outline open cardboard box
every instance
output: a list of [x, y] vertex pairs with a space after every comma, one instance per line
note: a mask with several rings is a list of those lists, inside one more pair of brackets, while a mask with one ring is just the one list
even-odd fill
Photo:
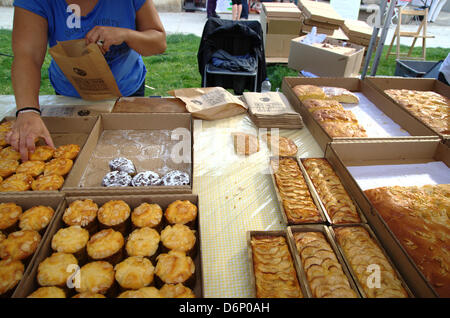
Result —
[[288, 63], [288, 67], [300, 71], [304, 70], [320, 76], [336, 76], [349, 77], [358, 75], [360, 70], [364, 55], [364, 47], [344, 41], [327, 37], [323, 43], [325, 43], [337, 46], [343, 46], [356, 49], [352, 54], [343, 54], [307, 44], [301, 42], [307, 35], [291, 39]]
[[[78, 159], [83, 151], [86, 143], [92, 130], [98, 121], [98, 117], [90, 116], [85, 117], [41, 117], [48, 130], [56, 147], [68, 144], [76, 144], [80, 146], [80, 151], [78, 157], [73, 160], [74, 162], [72, 169], [65, 177], [65, 181], [64, 186], [73, 173], [73, 171], [77, 169]], [[56, 193], [59, 191], [33, 191], [16, 192], [0, 192], [0, 196], [12, 194], [23, 195], [29, 195], [33, 193], [38, 193], [42, 195], [46, 195], [52, 193]], [[5, 121], [11, 121], [15, 120], [15, 117], [7, 117]], [[41, 139], [38, 144], [44, 144]]]
[[[186, 194], [168, 195], [139, 195], [135, 196], [131, 195], [125, 196], [109, 195], [105, 196], [67, 197], [63, 200], [60, 208], [60, 212], [55, 219], [53, 223], [49, 228], [45, 241], [43, 241], [41, 249], [36, 254], [33, 265], [29, 272], [27, 277], [21, 281], [12, 297], [15, 298], [22, 298], [26, 297], [40, 287], [36, 281], [38, 267], [41, 262], [55, 252], [51, 249], [51, 241], [55, 233], [60, 229], [66, 226], [62, 220], [63, 215], [65, 210], [70, 203], [78, 199], [80, 200], [91, 199], [100, 207], [110, 200], [123, 200], [130, 206], [131, 211], [142, 203], [146, 202], [159, 204], [164, 212], [169, 204], [177, 200], [187, 200], [199, 207], [198, 195]], [[200, 235], [200, 224], [199, 219], [200, 211], [198, 211], [195, 228], [197, 239], [196, 245], [197, 251], [193, 259], [195, 266], [195, 284], [192, 289], [197, 298], [203, 298], [203, 278]], [[154, 262], [152, 266], [157, 266]], [[70, 292], [75, 294], [75, 290]]]
[[[404, 140], [421, 138], [432, 139], [438, 139], [437, 134], [414, 117], [403, 110], [396, 104], [381, 94], [365, 81], [357, 78], [314, 78], [284, 77], [282, 84], [282, 90], [292, 105], [301, 115], [305, 124], [324, 152], [329, 142], [348, 140], [361, 142], [371, 140], [385, 140], [400, 139]], [[404, 130], [408, 132], [411, 136], [387, 137], [382, 138], [378, 137], [359, 138], [343, 137], [332, 138], [319, 124], [302, 104], [295, 94], [292, 89], [295, 85], [306, 85], [327, 86], [340, 87], [345, 88], [353, 92], [358, 92], [363, 95], [383, 113]]]
[[393, 165], [418, 164], [439, 161], [450, 167], [450, 148], [438, 140], [397, 140], [389, 142], [381, 140], [377, 141], [368, 141], [363, 143], [341, 142], [332, 142], [326, 151], [325, 156], [346, 186], [349, 192], [359, 205], [374, 232], [395, 265], [416, 297], [437, 297], [437, 293], [425, 278], [409, 255], [367, 198], [360, 185], [349, 171], [349, 167], [354, 166]]
[[22, 207], [22, 212], [24, 212], [32, 207], [40, 205], [52, 207], [55, 212], [53, 217], [41, 236], [41, 240], [39, 245], [32, 257], [28, 261], [24, 263], [25, 267], [24, 273], [21, 282], [16, 286], [15, 290], [17, 290], [20, 284], [26, 280], [29, 275], [37, 257], [41, 249], [45, 243], [47, 236], [55, 221], [59, 216], [61, 212], [61, 207], [63, 203], [64, 197], [63, 193], [53, 193], [44, 195], [34, 194], [30, 194], [29, 196], [17, 195], [8, 195], [0, 196], [0, 203], [5, 203], [12, 202]]
[[[372, 86], [384, 96], [395, 103], [397, 103], [383, 91], [389, 89], [404, 89], [424, 91], [433, 91], [442, 95], [450, 99], [450, 87], [436, 79], [426, 78], [413, 78], [391, 77], [366, 77], [367, 83]], [[446, 134], [442, 134], [436, 131], [420, 118], [416, 117], [420, 121], [425, 125], [429, 127], [446, 142], [446, 144], [450, 146], [450, 135]], [[406, 109], [400, 106], [401, 109], [415, 117], [416, 116], [411, 113]]]
[[187, 113], [186, 105], [183, 101], [177, 98], [169, 97], [120, 97], [115, 104], [112, 112], [115, 113]]
[[[191, 114], [185, 113], [169, 113], [121, 114], [113, 113], [111, 114], [102, 114], [87, 141], [83, 151], [79, 156], [77, 166], [72, 169], [72, 173], [67, 179], [63, 190], [67, 193], [75, 193], [79, 195], [101, 195], [106, 193], [117, 194], [179, 193], [192, 193], [193, 181], [193, 142], [192, 119]], [[190, 184], [181, 186], [106, 187], [102, 186], [102, 179], [109, 170], [108, 164], [111, 159], [119, 157], [127, 157], [135, 163], [138, 172], [149, 170], [162, 174], [159, 170], [180, 170], [190, 174]], [[104, 133], [111, 135], [117, 134], [117, 140], [125, 140], [119, 137], [129, 130], [138, 134], [142, 144], [137, 144], [131, 135], [127, 135], [127, 141], [118, 145], [114, 139], [108, 140], [111, 144], [104, 143], [100, 145]], [[175, 162], [172, 157], [173, 151], [181, 155], [181, 162]], [[150, 137], [150, 132], [156, 134]], [[141, 145], [147, 147], [141, 149]], [[175, 148], [176, 143], [179, 147]]]

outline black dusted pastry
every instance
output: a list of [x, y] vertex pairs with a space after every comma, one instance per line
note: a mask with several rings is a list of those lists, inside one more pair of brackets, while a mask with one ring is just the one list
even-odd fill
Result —
[[132, 161], [126, 158], [122, 157], [117, 157], [119, 158], [115, 158], [110, 161], [109, 162], [109, 167], [111, 171], [120, 171], [125, 172], [131, 176], [132, 176], [136, 175], [136, 168]]
[[136, 187], [143, 186], [151, 186], [160, 185], [162, 181], [161, 180], [160, 176], [156, 173], [152, 171], [142, 171], [144, 172], [140, 172], [134, 176], [132, 181], [132, 185]]
[[169, 172], [162, 177], [162, 181], [163, 185], [168, 186], [176, 186], [187, 185], [190, 183], [190, 179], [189, 174], [186, 173], [178, 170], [174, 170]]
[[107, 173], [103, 179], [102, 184], [102, 186], [109, 187], [124, 187], [129, 186], [131, 185], [132, 177], [127, 173], [123, 171], [112, 171], [108, 173]]

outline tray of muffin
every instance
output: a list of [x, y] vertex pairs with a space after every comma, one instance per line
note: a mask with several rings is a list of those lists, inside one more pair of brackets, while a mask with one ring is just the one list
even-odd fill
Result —
[[186, 298], [203, 297], [203, 287], [198, 210], [198, 196], [190, 194], [156, 194], [149, 195], [105, 196], [67, 196], [63, 202], [61, 210], [50, 229], [41, 249], [36, 257], [28, 277], [20, 283], [13, 295], [14, 298], [28, 297], [33, 298], [71, 298], [174, 298], [181, 297]]
[[329, 143], [342, 140], [353, 141], [401, 139], [407, 140], [420, 138], [427, 139], [435, 139], [440, 137], [431, 129], [416, 118], [402, 109], [395, 103], [363, 80], [356, 78], [310, 78], [284, 77], [282, 85], [283, 92], [294, 107], [301, 115], [307, 127], [318, 143], [324, 151]]
[[57, 193], [54, 193], [43, 196], [38, 196], [8, 195], [0, 196], [0, 298], [8, 298], [12, 296], [20, 282], [26, 280], [31, 270], [33, 263], [45, 241], [48, 233], [63, 203], [64, 195]]
[[192, 193], [193, 179], [193, 152], [192, 115], [184, 113], [153, 113], [133, 114], [114, 113], [110, 114], [102, 114], [90, 135], [83, 152], [77, 157], [80, 164], [75, 168], [63, 188], [66, 193], [75, 193], [79, 195], [101, 195], [105, 193], [120, 194], [177, 193]]
[[5, 136], [10, 131], [15, 119], [7, 117], [0, 125], [0, 195], [11, 194], [24, 194], [28, 195], [33, 192], [44, 194], [60, 191], [71, 174], [73, 169], [76, 165], [79, 153], [83, 148], [91, 132], [97, 121], [96, 117], [75, 118], [43, 117], [42, 118], [48, 129], [56, 148], [51, 148], [41, 139], [36, 139], [35, 150], [29, 153], [27, 161], [22, 161], [20, 153], [7, 143]]

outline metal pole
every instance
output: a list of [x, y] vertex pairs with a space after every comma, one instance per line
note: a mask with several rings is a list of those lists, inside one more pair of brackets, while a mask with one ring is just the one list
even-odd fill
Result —
[[389, 8], [388, 14], [384, 23], [379, 43], [376, 52], [374, 60], [371, 71], [371, 76], [375, 76], [383, 49], [387, 34], [393, 14], [395, 6], [397, 5], [397, 0], [391, 0]]

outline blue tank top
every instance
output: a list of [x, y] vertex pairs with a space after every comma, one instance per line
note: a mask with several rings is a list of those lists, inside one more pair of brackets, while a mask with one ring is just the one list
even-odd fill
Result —
[[[41, 16], [48, 21], [48, 43], [51, 48], [58, 43], [56, 41], [64, 41], [84, 38], [89, 31], [96, 26], [107, 26], [136, 29], [136, 13], [142, 6], [146, 0], [99, 0], [94, 9], [87, 15], [81, 17], [79, 25], [73, 18], [73, 13], [68, 8], [67, 0], [15, 0], [13, 5], [32, 12]], [[116, 80], [120, 91], [123, 96], [129, 96], [136, 92], [144, 82], [147, 70], [140, 55], [125, 43], [111, 46], [109, 51], [105, 54], [105, 58]], [[65, 76], [53, 59], [48, 70], [50, 80], [56, 92], [62, 95], [76, 97], [80, 97], [75, 89]]]

